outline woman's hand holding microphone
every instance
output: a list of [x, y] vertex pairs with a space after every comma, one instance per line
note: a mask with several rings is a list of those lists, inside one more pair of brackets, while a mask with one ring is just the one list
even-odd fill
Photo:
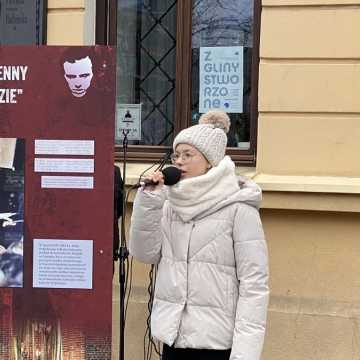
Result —
[[151, 174], [147, 175], [144, 179], [137, 184], [136, 187], [141, 187], [145, 190], [150, 191], [160, 190], [163, 185], [171, 186], [176, 184], [180, 181], [181, 177], [181, 170], [173, 166], [169, 166], [161, 170], [156, 171]]
[[164, 184], [164, 175], [161, 171], [157, 171], [145, 177], [144, 181], [146, 184], [147, 185], [143, 187], [145, 191], [153, 191], [161, 189], [161, 188]]

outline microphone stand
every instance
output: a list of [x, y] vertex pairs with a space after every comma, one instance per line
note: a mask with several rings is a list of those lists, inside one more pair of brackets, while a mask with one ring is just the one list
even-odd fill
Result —
[[119, 273], [120, 295], [120, 339], [119, 360], [124, 360], [125, 340], [125, 289], [126, 275], [125, 262], [128, 258], [129, 252], [126, 246], [125, 224], [126, 202], [125, 204], [126, 195], [125, 197], [126, 169], [127, 152], [128, 142], [128, 136], [129, 130], [123, 128], [122, 132], [124, 136], [123, 143], [123, 156], [124, 154], [123, 163], [123, 211], [121, 221], [120, 243], [119, 256]]

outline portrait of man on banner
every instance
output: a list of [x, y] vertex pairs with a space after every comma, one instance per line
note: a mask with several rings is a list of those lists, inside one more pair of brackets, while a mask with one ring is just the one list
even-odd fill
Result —
[[63, 78], [63, 86], [66, 94], [70, 96], [74, 100], [82, 100], [90, 98], [93, 96], [100, 96], [99, 91], [101, 92], [108, 85], [103, 83], [103, 82], [108, 65], [106, 60], [102, 58], [97, 48], [91, 50], [87, 47], [67, 47], [62, 53], [59, 59], [60, 71], [61, 75]]
[[92, 66], [92, 62], [89, 56], [83, 57], [79, 57], [79, 59], [74, 58], [70, 58], [64, 62], [63, 66], [64, 68], [64, 76], [68, 84], [69, 88], [71, 92], [74, 97], [81, 97], [85, 96], [89, 87], [90, 87], [93, 76]]

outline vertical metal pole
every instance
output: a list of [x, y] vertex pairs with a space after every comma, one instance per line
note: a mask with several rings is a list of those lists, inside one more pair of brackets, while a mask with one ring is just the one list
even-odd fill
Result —
[[[120, 244], [119, 265], [119, 272], [120, 294], [120, 339], [119, 360], [125, 360], [125, 296], [126, 295], [125, 290], [126, 275], [125, 262], [128, 257], [128, 251], [126, 247], [125, 236], [125, 224], [126, 204], [123, 200], [123, 212], [121, 222], [121, 240]], [[127, 152], [128, 140], [127, 136], [130, 131], [124, 129], [123, 132], [124, 139], [123, 140], [123, 152], [124, 156], [123, 161], [123, 191], [124, 201], [126, 198], [125, 194], [126, 174], [126, 166]]]

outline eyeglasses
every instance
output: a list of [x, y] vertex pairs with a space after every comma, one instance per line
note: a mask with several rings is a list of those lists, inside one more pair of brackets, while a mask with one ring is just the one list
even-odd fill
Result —
[[184, 152], [184, 153], [177, 154], [179, 153], [174, 153], [170, 155], [170, 156], [171, 161], [174, 165], [180, 158], [183, 163], [188, 163], [197, 155], [190, 154], [192, 153]]

